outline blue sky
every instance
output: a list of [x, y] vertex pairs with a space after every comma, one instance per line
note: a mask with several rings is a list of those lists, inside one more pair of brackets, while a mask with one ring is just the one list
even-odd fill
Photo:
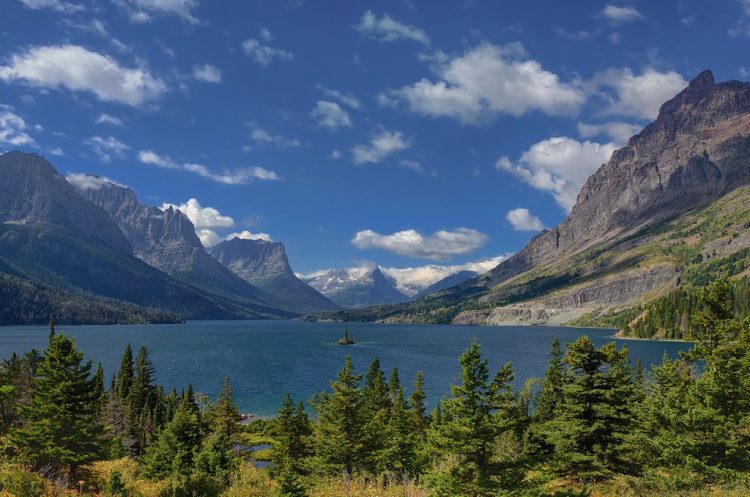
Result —
[[196, 0], [0, 0], [0, 150], [20, 149], [44, 153], [63, 174], [86, 172], [104, 176], [133, 188], [144, 203], [183, 205], [208, 244], [236, 232], [285, 242], [294, 269], [305, 274], [324, 268], [357, 266], [369, 260], [387, 267], [460, 266], [516, 251], [543, 226], [553, 226], [565, 217], [582, 182], [624, 141], [657, 114], [659, 104], [676, 93], [701, 70], [711, 68], [718, 80], [749, 79], [750, 1], [716, 0], [660, 2], [500, 2], [484, 0], [440, 2], [288, 1], [200, 2]]

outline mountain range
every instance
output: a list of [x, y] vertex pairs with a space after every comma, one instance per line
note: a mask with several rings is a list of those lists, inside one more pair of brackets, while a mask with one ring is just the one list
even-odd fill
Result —
[[717, 84], [711, 71], [703, 71], [686, 88], [661, 106], [658, 117], [620, 149], [585, 182], [569, 215], [558, 227], [537, 234], [524, 248], [488, 272], [457, 285], [424, 296], [413, 302], [324, 315], [326, 319], [408, 322], [447, 322], [459, 324], [557, 324], [601, 316], [641, 304], [694, 280], [695, 276], [720, 269], [733, 277], [748, 273], [737, 260], [747, 258], [750, 244], [750, 84], [733, 80]]
[[[0, 188], [0, 276], [4, 283], [4, 305], [0, 306], [0, 323], [44, 323], [51, 317], [65, 323], [122, 322], [172, 322], [184, 319], [250, 319], [289, 318], [310, 312], [336, 309], [335, 305], [307, 286], [304, 301], [297, 301], [291, 292], [280, 297], [247, 282], [247, 274], [238, 275], [207, 253], [196, 236], [194, 226], [184, 214], [172, 208], [163, 210], [141, 204], [131, 189], [97, 177], [80, 175], [69, 182], [42, 156], [19, 152], [0, 154], [0, 170], [7, 178]], [[284, 255], [281, 261], [283, 271], [300, 290], [303, 283], [295, 277]]]

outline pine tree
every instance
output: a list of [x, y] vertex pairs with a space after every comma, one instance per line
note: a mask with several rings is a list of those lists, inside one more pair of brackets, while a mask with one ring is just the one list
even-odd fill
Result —
[[424, 434], [427, 427], [427, 422], [425, 402], [426, 396], [424, 389], [424, 375], [421, 371], [416, 374], [415, 382], [412, 393], [409, 399], [412, 410], [413, 428], [417, 434]]
[[201, 475], [205, 475], [214, 478], [225, 486], [228, 482], [231, 471], [235, 468], [236, 462], [232, 456], [229, 438], [223, 432], [213, 432], [205, 440], [199, 450], [195, 455], [194, 463], [196, 472]]
[[137, 355], [132, 373], [132, 377], [125, 402], [126, 431], [132, 443], [129, 449], [132, 455], [138, 456], [144, 453], [148, 438], [154, 431], [155, 427], [153, 417], [153, 412], [155, 408], [156, 394], [156, 387], [152, 384], [155, 371], [148, 355], [147, 347], [141, 347]]
[[202, 434], [198, 408], [195, 402], [191, 385], [183, 396], [182, 400], [172, 419], [164, 428], [159, 435], [156, 443], [148, 447], [143, 464], [143, 471], [146, 476], [152, 478], [161, 478], [171, 475], [187, 476], [192, 472], [194, 463], [194, 455], [202, 443]]
[[566, 379], [566, 373], [563, 358], [564, 357], [559, 340], [554, 338], [551, 349], [549, 365], [542, 384], [536, 403], [534, 414], [537, 421], [544, 421], [552, 419], [558, 411], [560, 402], [562, 398], [562, 392]]
[[104, 371], [102, 367], [101, 363], [98, 363], [93, 379], [94, 389], [93, 395], [96, 400], [96, 411], [98, 416], [104, 408], [106, 397], [104, 387]]
[[349, 474], [362, 467], [365, 455], [364, 432], [363, 400], [359, 385], [362, 375], [356, 375], [351, 359], [348, 355], [344, 366], [331, 386], [333, 391], [324, 393], [319, 398], [316, 405], [318, 420], [315, 427], [316, 455], [318, 470], [325, 474], [339, 474], [343, 471]]
[[371, 363], [365, 376], [362, 392], [363, 402], [364, 440], [364, 455], [361, 469], [372, 472], [376, 472], [378, 467], [381, 463], [380, 459], [385, 442], [383, 435], [387, 427], [389, 411], [391, 405], [390, 390], [383, 371], [376, 357]]
[[274, 442], [273, 447], [273, 459], [276, 465], [275, 472], [277, 468], [289, 471], [297, 475], [304, 475], [307, 471], [306, 462], [311, 453], [310, 443], [311, 429], [308, 417], [301, 402], [296, 407], [291, 397], [287, 392], [273, 425]]
[[240, 417], [239, 412], [234, 404], [232, 387], [229, 378], [225, 377], [223, 386], [212, 412], [212, 430], [218, 432], [223, 433], [229, 440], [237, 430], [237, 424]]
[[516, 412], [510, 382], [513, 376], [512, 369], [508, 363], [500, 370], [492, 382], [489, 381], [488, 361], [482, 359], [479, 345], [475, 340], [466, 352], [460, 356], [461, 374], [461, 384], [451, 386], [451, 396], [443, 402], [443, 419], [439, 424], [433, 423], [428, 434], [433, 451], [445, 461], [451, 461], [450, 465], [437, 467], [427, 480], [435, 496], [483, 496], [495, 495], [506, 476], [502, 474], [503, 468], [495, 459], [495, 450], [499, 438], [515, 428]]
[[56, 334], [50, 336], [48, 347], [37, 369], [30, 404], [21, 406], [20, 411], [26, 424], [12, 436], [12, 441], [22, 459], [31, 463], [37, 468], [46, 467], [57, 468], [67, 475], [72, 475], [79, 466], [93, 460], [102, 452], [102, 433], [96, 422], [96, 410], [95, 385], [90, 376], [91, 362], [83, 363], [83, 355], [72, 340], [63, 335]]
[[123, 401], [127, 398], [133, 379], [133, 358], [131, 345], [128, 343], [122, 358], [119, 372], [117, 378], [117, 394]]
[[632, 371], [627, 362], [627, 349], [618, 352], [613, 342], [597, 350], [588, 337], [584, 336], [568, 346], [565, 358], [570, 378], [564, 385], [557, 415], [541, 428], [548, 442], [555, 447], [556, 469], [561, 474], [585, 480], [600, 479], [625, 468], [625, 461], [623, 453], [624, 441], [633, 426], [633, 408], [636, 402], [636, 395], [632, 377]]
[[378, 472], [395, 472], [403, 475], [410, 474], [415, 474], [418, 464], [416, 449], [416, 435], [412, 427], [413, 417], [408, 404], [404, 397], [403, 387], [401, 387], [397, 369], [393, 369], [389, 382], [389, 392], [390, 402], [385, 429], [381, 436], [383, 440], [383, 448], [376, 456]]

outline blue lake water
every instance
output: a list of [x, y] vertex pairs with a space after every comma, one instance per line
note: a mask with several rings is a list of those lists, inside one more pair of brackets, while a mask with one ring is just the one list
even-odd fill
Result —
[[[542, 376], [547, 366], [550, 346], [554, 337], [568, 343], [586, 333], [598, 346], [613, 340], [611, 330], [552, 327], [476, 327], [425, 325], [388, 325], [365, 323], [308, 323], [293, 321], [195, 321], [176, 325], [127, 326], [58, 326], [58, 331], [74, 337], [87, 358], [104, 365], [107, 382], [118, 367], [125, 347], [130, 341], [135, 353], [142, 344], [148, 348], [156, 370], [157, 381], [168, 389], [183, 389], [189, 382], [198, 391], [215, 398], [226, 375], [231, 378], [237, 403], [241, 411], [259, 416], [270, 416], [276, 412], [285, 392], [290, 392], [295, 400], [308, 400], [316, 393], [328, 388], [347, 355], [351, 355], [358, 372], [365, 372], [372, 359], [378, 357], [386, 371], [397, 366], [403, 383], [410, 387], [417, 371], [424, 371], [429, 404], [433, 404], [448, 392], [459, 371], [457, 358], [476, 337], [490, 365], [492, 374], [505, 362], [510, 361], [515, 368], [517, 385], [521, 385], [526, 378]], [[0, 327], [0, 358], [6, 358], [13, 352], [23, 353], [33, 348], [44, 349], [49, 331], [46, 326]], [[671, 357], [690, 346], [686, 343], [617, 340], [619, 346], [628, 346], [633, 364], [638, 358], [647, 366], [661, 361], [665, 352]], [[335, 345], [346, 327], [351, 330], [357, 343], [350, 346]]]

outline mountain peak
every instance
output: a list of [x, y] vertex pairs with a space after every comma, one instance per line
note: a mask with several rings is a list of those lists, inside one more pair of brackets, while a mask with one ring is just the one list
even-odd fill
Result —
[[688, 88], [697, 89], [702, 89], [709, 88], [715, 85], [715, 81], [713, 73], [710, 69], [706, 69], [697, 75], [694, 79], [690, 81]]

